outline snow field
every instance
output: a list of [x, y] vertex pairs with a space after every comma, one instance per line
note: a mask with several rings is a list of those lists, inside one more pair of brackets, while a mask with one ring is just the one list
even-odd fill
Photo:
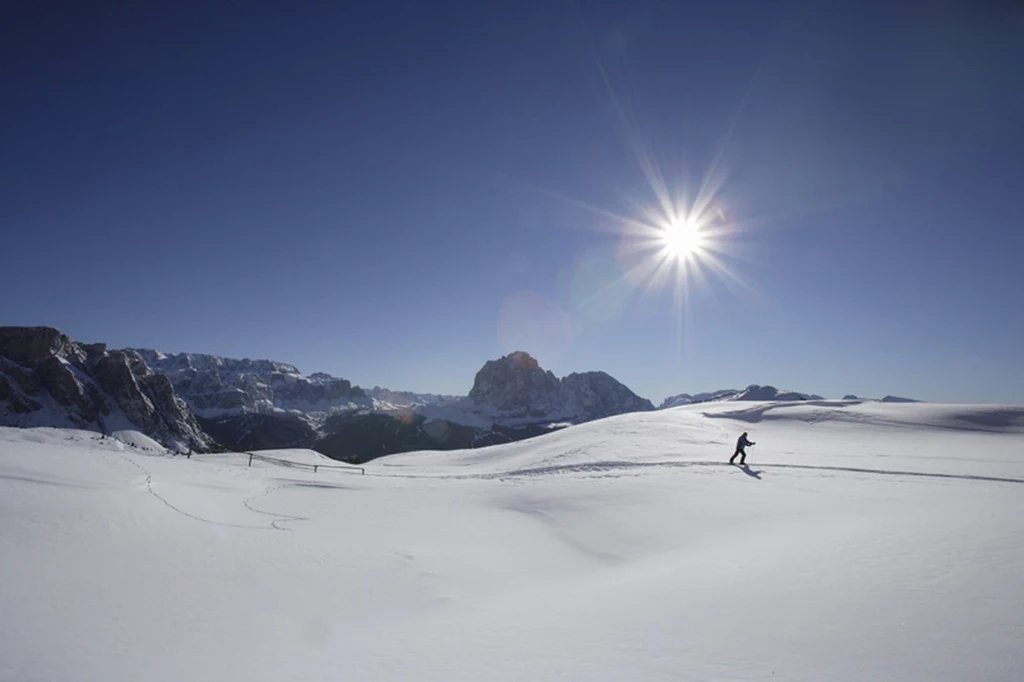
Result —
[[[366, 475], [282, 467], [236, 455], [171, 457], [80, 431], [0, 429], [0, 680], [711, 680], [1024, 680], [1024, 408], [911, 404], [821, 403], [727, 403], [613, 417], [511, 445], [449, 453], [411, 453], [370, 462]], [[745, 470], [723, 464], [744, 429], [755, 442]], [[273, 456], [313, 462], [317, 453], [280, 451]]]

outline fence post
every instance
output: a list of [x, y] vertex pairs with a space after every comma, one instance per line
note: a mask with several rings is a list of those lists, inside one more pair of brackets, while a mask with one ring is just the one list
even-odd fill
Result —
[[251, 467], [252, 462], [253, 458], [253, 454], [251, 453], [249, 453], [249, 459], [248, 466]]
[[317, 473], [318, 467], [318, 465], [314, 465], [314, 473]]

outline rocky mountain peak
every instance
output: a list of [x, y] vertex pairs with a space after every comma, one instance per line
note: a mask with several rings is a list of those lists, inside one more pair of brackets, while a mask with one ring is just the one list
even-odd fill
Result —
[[514, 351], [498, 361], [502, 361], [513, 364], [515, 366], [526, 369], [540, 369], [539, 362], [528, 353], [524, 351]]
[[16, 363], [39, 362], [51, 357], [65, 357], [78, 359], [76, 355], [85, 355], [84, 350], [79, 354], [71, 339], [55, 328], [45, 327], [0, 327], [0, 355]]
[[498, 411], [524, 417], [539, 417], [558, 411], [565, 398], [560, 395], [560, 381], [549, 371], [543, 370], [535, 359], [526, 352], [516, 351], [496, 360], [487, 361], [475, 376], [473, 387], [468, 398], [474, 403], [492, 408]]
[[571, 374], [562, 379], [562, 387], [573, 399], [580, 415], [588, 419], [595, 419], [628, 412], [655, 410], [654, 406], [650, 401], [635, 394], [626, 386], [602, 370]]
[[655, 409], [650, 402], [636, 395], [625, 386], [604, 372], [574, 373], [560, 380], [552, 372], [543, 370], [536, 359], [525, 351], [516, 351], [496, 360], [486, 362], [476, 376], [468, 399], [478, 408], [494, 410], [507, 417], [551, 421], [563, 420], [582, 421], [625, 412]]

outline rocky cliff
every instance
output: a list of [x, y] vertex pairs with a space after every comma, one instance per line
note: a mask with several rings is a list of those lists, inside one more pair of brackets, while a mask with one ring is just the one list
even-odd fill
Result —
[[498, 359], [486, 362], [476, 375], [473, 386], [467, 398], [435, 410], [425, 407], [420, 410], [423, 414], [464, 424], [512, 426], [561, 422], [578, 423], [626, 412], [653, 410], [654, 406], [606, 373], [597, 371], [571, 374], [561, 379], [540, 367], [536, 359], [525, 352], [517, 351]]
[[490, 408], [506, 418], [549, 419], [562, 418], [568, 401], [568, 395], [563, 389], [561, 382], [551, 372], [541, 369], [537, 361], [526, 352], [514, 352], [502, 358], [486, 362], [476, 375], [468, 398], [473, 407]]
[[580, 422], [627, 412], [653, 410], [651, 402], [634, 394], [629, 388], [606, 373], [598, 371], [571, 374], [562, 379], [556, 378], [552, 372], [543, 370], [535, 359], [526, 352], [518, 351], [496, 360], [488, 361], [476, 375], [467, 407], [478, 412], [492, 412], [497, 420], [520, 419], [536, 421], [567, 421]]
[[212, 446], [212, 440], [203, 432], [191, 410], [175, 392], [166, 375], [153, 371], [139, 354], [131, 350], [107, 350], [105, 344], [80, 344], [56, 329], [47, 327], [0, 327], [0, 424], [12, 426], [52, 426], [91, 429], [107, 433], [129, 429], [141, 431], [169, 448], [183, 451], [188, 449], [205, 450]]

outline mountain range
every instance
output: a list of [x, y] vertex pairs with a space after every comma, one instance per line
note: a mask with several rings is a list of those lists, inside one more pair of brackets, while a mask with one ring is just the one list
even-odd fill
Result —
[[[404, 451], [465, 448], [519, 440], [571, 425], [624, 413], [655, 410], [655, 406], [603, 371], [590, 371], [558, 378], [527, 353], [520, 350], [483, 364], [467, 396], [421, 394], [376, 387], [367, 390], [326, 373], [303, 374], [293, 365], [267, 360], [234, 359], [195, 353], [168, 354], [152, 349], [108, 350], [105, 344], [81, 344], [50, 327], [0, 327], [0, 425], [76, 427], [108, 433], [137, 429], [176, 451], [223, 449], [242, 450], [297, 447], [311, 448], [336, 459], [360, 461]], [[694, 403], [726, 401], [788, 401], [821, 399], [818, 395], [779, 390], [772, 386], [751, 385], [746, 388], [674, 396], [664, 400], [659, 409]], [[887, 395], [886, 401], [904, 401]]]

